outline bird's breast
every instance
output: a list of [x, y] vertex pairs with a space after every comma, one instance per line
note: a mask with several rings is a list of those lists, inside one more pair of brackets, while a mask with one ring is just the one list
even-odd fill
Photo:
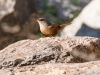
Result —
[[41, 32], [45, 35], [54, 35], [56, 30], [57, 29], [53, 28], [43, 27], [45, 28], [40, 28]]

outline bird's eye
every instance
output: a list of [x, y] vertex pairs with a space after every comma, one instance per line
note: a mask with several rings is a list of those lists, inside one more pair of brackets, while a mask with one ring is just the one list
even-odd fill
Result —
[[44, 21], [44, 19], [40, 19], [40, 21]]

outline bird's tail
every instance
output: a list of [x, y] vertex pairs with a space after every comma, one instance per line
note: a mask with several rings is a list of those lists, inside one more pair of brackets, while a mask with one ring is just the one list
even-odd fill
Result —
[[73, 23], [67, 23], [69, 24], [64, 24], [58, 25], [62, 28], [64, 28], [64, 27], [69, 25]]

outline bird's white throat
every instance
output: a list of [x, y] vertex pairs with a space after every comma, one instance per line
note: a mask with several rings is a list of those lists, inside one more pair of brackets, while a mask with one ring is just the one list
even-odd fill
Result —
[[45, 29], [47, 26], [39, 22], [38, 22], [40, 26], [40, 29]]

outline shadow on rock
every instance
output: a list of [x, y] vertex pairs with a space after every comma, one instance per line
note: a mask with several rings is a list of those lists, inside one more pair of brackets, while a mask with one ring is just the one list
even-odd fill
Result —
[[77, 33], [76, 36], [87, 36], [96, 37], [100, 38], [100, 29], [95, 29], [90, 27], [83, 23], [80, 29]]

